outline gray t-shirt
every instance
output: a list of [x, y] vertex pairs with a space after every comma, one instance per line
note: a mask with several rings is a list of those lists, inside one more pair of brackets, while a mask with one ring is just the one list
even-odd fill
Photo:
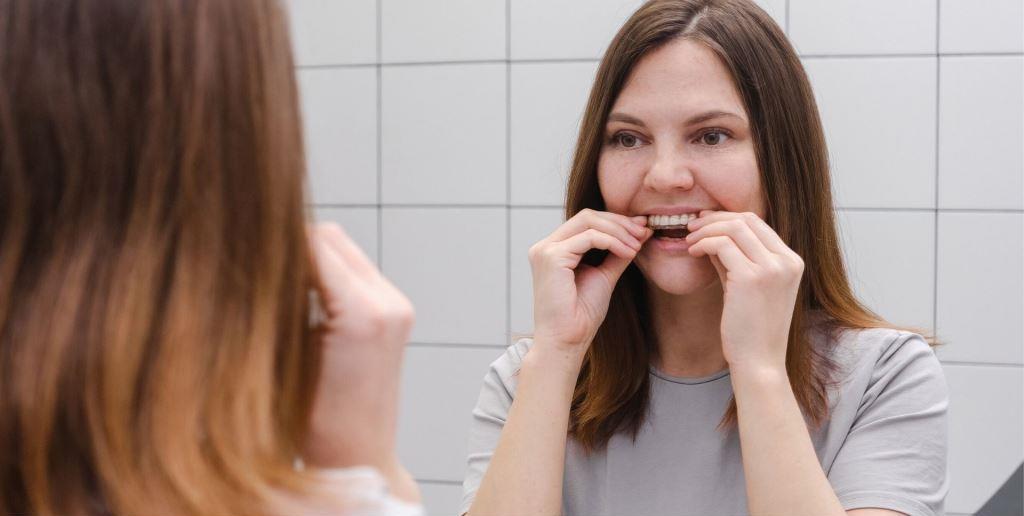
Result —
[[[838, 387], [830, 391], [831, 418], [811, 436], [821, 466], [845, 510], [870, 507], [886, 508], [915, 516], [943, 515], [947, 488], [947, 412], [949, 396], [941, 364], [921, 335], [892, 329], [842, 330], [832, 354], [841, 367]], [[652, 369], [649, 413], [634, 443], [627, 435], [614, 435], [605, 450], [587, 456], [571, 437], [567, 443], [563, 488], [563, 515], [568, 516], [728, 516], [749, 514], [737, 431], [726, 434], [716, 429], [733, 392], [728, 369], [703, 378], [675, 378]], [[495, 449], [515, 393], [517, 381], [515, 374], [533, 342], [523, 338], [490, 365], [473, 416], [468, 446], [468, 469], [463, 485], [462, 513], [468, 511]], [[811, 332], [811, 340], [820, 344], [823, 334]]]

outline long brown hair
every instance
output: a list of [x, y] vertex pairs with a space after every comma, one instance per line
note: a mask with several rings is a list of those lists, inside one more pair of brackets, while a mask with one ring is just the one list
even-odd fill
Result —
[[0, 0], [0, 513], [65, 514], [249, 514], [269, 511], [277, 494], [305, 491], [309, 477], [292, 469], [292, 459], [301, 446], [319, 365], [318, 350], [308, 331], [308, 285], [312, 271], [305, 231], [302, 141], [286, 14], [276, 0]]
[[[828, 390], [837, 368], [827, 349], [813, 346], [807, 334], [817, 320], [833, 342], [835, 331], [844, 328], [899, 328], [921, 334], [934, 346], [935, 338], [922, 329], [893, 326], [857, 300], [848, 282], [835, 227], [826, 145], [814, 97], [798, 57], [783, 33], [766, 13], [749, 0], [651, 0], [638, 9], [617, 34], [602, 58], [583, 118], [567, 188], [566, 219], [586, 208], [605, 210], [597, 179], [597, 168], [607, 116], [635, 64], [646, 54], [671, 41], [686, 38], [706, 44], [728, 68], [748, 113], [767, 206], [766, 221], [805, 262], [788, 340], [786, 367], [798, 404], [812, 424], [817, 428], [829, 417]], [[636, 266], [631, 264], [613, 291], [607, 315], [585, 358], [572, 401], [570, 432], [588, 451], [603, 448], [614, 433], [624, 431], [635, 437], [643, 421], [649, 398], [649, 364], [655, 351], [644, 281]], [[736, 427], [737, 415], [734, 397], [718, 426], [725, 431]]]

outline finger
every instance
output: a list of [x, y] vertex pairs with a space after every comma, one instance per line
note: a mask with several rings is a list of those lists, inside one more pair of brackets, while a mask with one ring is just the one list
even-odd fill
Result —
[[734, 241], [727, 236], [716, 236], [705, 238], [687, 250], [694, 256], [709, 255], [714, 255], [720, 260], [727, 270], [736, 272], [752, 270], [755, 266], [743, 253], [736, 245]]
[[342, 294], [354, 290], [358, 281], [357, 275], [343, 259], [335, 248], [322, 238], [313, 237], [310, 243], [316, 268], [315, 273], [316, 282], [314, 286], [325, 307], [330, 306], [339, 301]]
[[600, 266], [581, 265], [576, 271], [578, 294], [582, 297], [590, 299], [595, 298], [607, 300], [614, 290], [619, 280], [631, 261], [631, 260], [610, 254]]
[[598, 229], [606, 233], [620, 235], [624, 232], [634, 238], [642, 238], [649, 229], [645, 227], [646, 217], [638, 217], [634, 219], [615, 213], [591, 210], [587, 209], [578, 213], [563, 224], [552, 233], [551, 238], [555, 241], [563, 240], [590, 228]]
[[726, 288], [727, 283], [727, 271], [725, 267], [717, 257], [713, 255], [709, 255], [709, 258], [718, 273], [719, 277], [724, 289]]
[[625, 227], [615, 221], [610, 220], [600, 217], [567, 222], [557, 229], [547, 240], [554, 243], [566, 240], [574, 236], [591, 230], [610, 235], [632, 248], [639, 251], [642, 246], [642, 241], [649, 236], [650, 231], [646, 227], [640, 238], [636, 237]]
[[745, 221], [735, 218], [731, 218], [704, 225], [694, 232], [689, 233], [685, 239], [691, 245], [705, 238], [715, 236], [726, 236], [732, 239], [746, 256], [750, 260], [754, 263], [765, 265], [774, 260], [773, 255]]
[[756, 236], [761, 240], [766, 249], [773, 253], [780, 254], [789, 254], [793, 252], [785, 243], [773, 228], [757, 215], [751, 212], [736, 213], [730, 212], [719, 211], [717, 212], [702, 212], [702, 216], [696, 220], [696, 224], [690, 223], [691, 231], [718, 221], [737, 218], [747, 223]]
[[607, 279], [609, 283], [614, 286], [622, 275], [633, 259], [610, 254], [600, 266], [596, 267]]
[[555, 248], [569, 256], [574, 256], [576, 265], [584, 254], [591, 249], [600, 249], [607, 250], [614, 255], [620, 257], [632, 260], [638, 250], [627, 245], [617, 238], [594, 229], [589, 229], [570, 238], [554, 244]]

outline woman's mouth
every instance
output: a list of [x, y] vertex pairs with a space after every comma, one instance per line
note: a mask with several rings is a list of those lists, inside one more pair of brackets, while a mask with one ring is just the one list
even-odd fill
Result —
[[690, 221], [694, 220], [699, 216], [696, 214], [680, 214], [678, 215], [652, 215], [648, 216], [647, 226], [654, 230], [653, 239], [663, 240], [667, 243], [672, 242], [684, 242], [685, 237], [689, 234], [688, 225]]

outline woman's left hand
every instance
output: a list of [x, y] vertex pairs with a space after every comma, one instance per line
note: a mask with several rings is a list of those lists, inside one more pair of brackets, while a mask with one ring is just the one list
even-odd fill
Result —
[[699, 218], [689, 224], [690, 234], [685, 238], [690, 245], [688, 252], [693, 256], [708, 256], [719, 274], [724, 290], [724, 309], [721, 322], [721, 334], [724, 357], [732, 369], [750, 368], [785, 372], [786, 354], [790, 324], [804, 267], [802, 258], [788, 247], [771, 227], [755, 214], [705, 210], [701, 212]]

